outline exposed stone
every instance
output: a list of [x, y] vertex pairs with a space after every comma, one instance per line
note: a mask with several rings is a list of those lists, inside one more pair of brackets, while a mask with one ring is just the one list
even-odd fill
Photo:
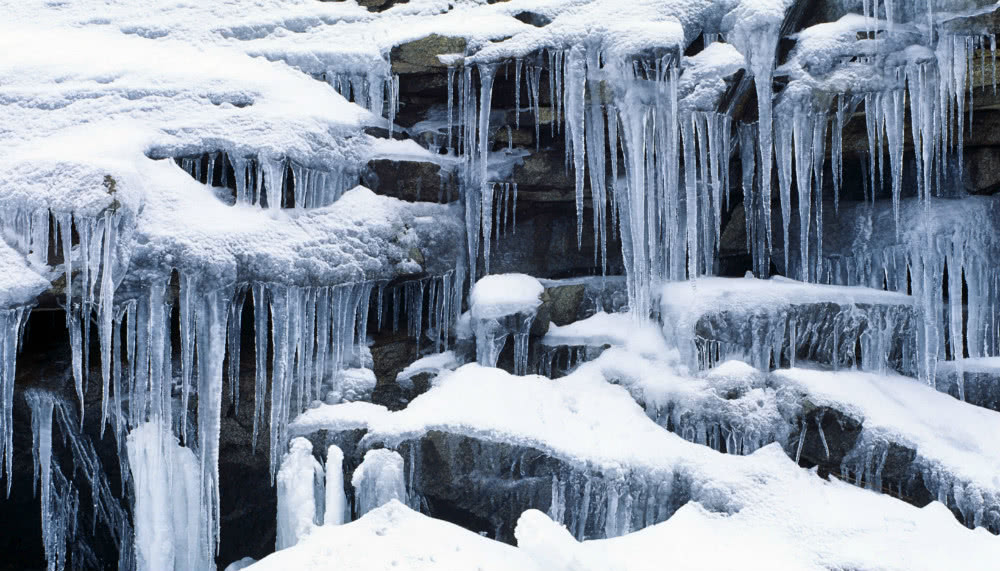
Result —
[[439, 60], [437, 56], [446, 54], [463, 53], [468, 42], [463, 38], [449, 37], [436, 34], [432, 34], [423, 38], [396, 46], [391, 50], [390, 59], [393, 73], [402, 74], [419, 74], [445, 70], [447, 66]]
[[964, 155], [964, 184], [966, 191], [972, 194], [981, 194], [992, 195], [1000, 190], [1000, 148], [994, 147], [978, 147], [966, 151]]
[[361, 176], [362, 184], [379, 194], [394, 197], [411, 202], [424, 201], [435, 201], [448, 202], [459, 198], [456, 181], [452, 173], [442, 170], [440, 165], [432, 162], [383, 159], [370, 160]]
[[583, 301], [586, 287], [582, 284], [574, 284], [548, 288], [544, 291], [549, 301], [543, 304], [539, 311], [539, 315], [546, 311], [551, 322], [561, 326], [566, 325], [577, 320], [580, 312], [580, 307]]
[[514, 15], [515, 19], [530, 25], [538, 27], [543, 27], [552, 22], [551, 18], [535, 12], [529, 11], [524, 11]]

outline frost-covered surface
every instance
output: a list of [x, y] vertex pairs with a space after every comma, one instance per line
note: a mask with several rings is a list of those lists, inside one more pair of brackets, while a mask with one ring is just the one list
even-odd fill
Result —
[[766, 369], [787, 362], [794, 366], [796, 358], [804, 357], [838, 366], [856, 364], [855, 347], [860, 342], [862, 350], [860, 365], [868, 369], [883, 370], [892, 367], [909, 372], [916, 371], [916, 335], [913, 327], [919, 315], [914, 297], [870, 288], [834, 286], [805, 283], [777, 277], [767, 280], [745, 277], [741, 278], [706, 278], [695, 281], [668, 283], [661, 290], [661, 314], [665, 337], [679, 347], [690, 364], [698, 362], [709, 365], [731, 357], [744, 358], [759, 368]]
[[1000, 528], [1000, 459], [992, 436], [1000, 430], [1000, 413], [968, 404], [941, 393], [915, 379], [893, 375], [876, 375], [858, 372], [827, 372], [803, 369], [776, 372], [776, 377], [804, 391], [811, 403], [839, 410], [863, 423], [862, 441], [844, 462], [846, 469], [867, 480], [868, 485], [881, 486], [881, 471], [889, 442], [916, 450], [913, 469], [923, 477], [924, 484], [939, 501], [957, 507], [970, 525]]
[[431, 518], [414, 511], [398, 501], [393, 500], [344, 526], [319, 528], [293, 548], [272, 554], [247, 568], [252, 571], [285, 571], [292, 569], [307, 571], [340, 568], [362, 571], [383, 571], [392, 569], [423, 570], [441, 570], [480, 569], [484, 571], [526, 571], [541, 570], [528, 555], [514, 547], [491, 540], [453, 524]]

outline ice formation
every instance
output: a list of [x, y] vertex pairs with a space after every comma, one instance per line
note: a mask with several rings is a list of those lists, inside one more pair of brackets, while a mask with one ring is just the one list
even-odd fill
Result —
[[277, 526], [276, 551], [293, 546], [309, 533], [314, 526], [324, 522], [323, 509], [326, 505], [325, 480], [324, 468], [312, 457], [312, 444], [304, 438], [296, 438], [289, 444], [289, 451], [283, 456], [276, 483], [278, 500], [277, 515], [278, 522]]
[[[947, 567], [935, 539], [977, 563], [996, 560], [996, 547], [951, 521], [942, 503], [968, 526], [1000, 531], [1000, 504], [989, 443], [999, 405], [1000, 213], [995, 196], [970, 196], [966, 189], [990, 176], [965, 146], [982, 132], [978, 113], [996, 92], [996, 7], [979, 0], [824, 2], [821, 23], [796, 0], [616, 0], [341, 2], [266, 0], [254, 3], [55, 2], [5, 2], [0, 39], [0, 474], [14, 487], [15, 425], [30, 413], [34, 477], [41, 514], [41, 545], [50, 570], [107, 566], [94, 545], [113, 545], [120, 569], [215, 569], [223, 527], [221, 470], [223, 417], [249, 413], [251, 448], [264, 441], [277, 502], [277, 553], [250, 568], [309, 565], [578, 569], [639, 568], [666, 544], [682, 566], [753, 566], [723, 551], [690, 547], [721, 541], [757, 550], [761, 567]], [[582, 267], [537, 270], [548, 281], [517, 272], [503, 250], [528, 235], [518, 221], [563, 191]], [[35, 305], [64, 317], [69, 357], [65, 378], [14, 380]], [[800, 471], [817, 447], [831, 463], [817, 470], [902, 498], [919, 484], [936, 501], [922, 510]], [[370, 170], [374, 161], [409, 161], [437, 174], [437, 190], [401, 178], [380, 189]], [[548, 191], [558, 174], [524, 175], [532, 147], [561, 156], [567, 188]], [[413, 512], [402, 504], [436, 515], [460, 513], [514, 550]], [[823, 427], [857, 428], [845, 451]], [[902, 557], [885, 562], [874, 543], [905, 545]], [[117, 453], [119, 486], [112, 486], [101, 457]], [[543, 216], [534, 220], [535, 241], [548, 237]], [[734, 263], [757, 277], [728, 279]], [[511, 336], [513, 359], [500, 358]]]
[[735, 357], [743, 357], [764, 370], [787, 363], [794, 367], [797, 357], [827, 363], [835, 368], [856, 366], [877, 371], [893, 368], [912, 373], [918, 370], [917, 339], [914, 330], [921, 317], [913, 297], [872, 288], [813, 285], [777, 277], [765, 280], [746, 277], [741, 279], [707, 278], [696, 283], [668, 283], [661, 289], [661, 312], [666, 338], [681, 348], [689, 365], [709, 365]]
[[476, 339], [477, 361], [482, 365], [495, 366], [508, 337], [514, 336], [514, 370], [521, 374], [527, 372], [528, 360], [528, 337], [544, 291], [543, 287], [537, 279], [523, 274], [504, 274], [484, 277], [475, 283], [470, 294], [470, 314]]
[[393, 500], [400, 501], [406, 503], [408, 497], [405, 482], [403, 459], [398, 453], [390, 450], [370, 450], [365, 455], [364, 460], [355, 471], [352, 477], [352, 485], [355, 491], [357, 513], [363, 515]]

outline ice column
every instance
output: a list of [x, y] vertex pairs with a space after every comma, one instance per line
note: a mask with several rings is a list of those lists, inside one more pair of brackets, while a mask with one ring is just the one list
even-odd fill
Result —
[[403, 503], [407, 503], [407, 493], [405, 483], [404, 461], [398, 452], [384, 449], [376, 449], [367, 451], [363, 461], [354, 472], [352, 479], [352, 484], [355, 489], [355, 502], [358, 515], [362, 516], [372, 510], [377, 508], [394, 499]]
[[313, 527], [323, 521], [322, 508], [326, 503], [318, 501], [324, 497], [324, 472], [322, 467], [312, 454], [312, 445], [307, 439], [299, 437], [291, 441], [289, 450], [284, 456], [277, 477], [277, 526], [276, 549], [280, 550], [293, 546], [311, 531]]

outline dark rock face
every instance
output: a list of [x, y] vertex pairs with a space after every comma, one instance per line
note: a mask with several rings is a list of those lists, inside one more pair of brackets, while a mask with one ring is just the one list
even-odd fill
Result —
[[391, 51], [390, 58], [393, 73], [402, 74], [419, 74], [436, 73], [447, 69], [447, 65], [441, 62], [438, 57], [439, 55], [464, 53], [467, 43], [464, 38], [447, 37], [436, 34], [432, 34], [423, 38], [394, 47]]
[[427, 162], [377, 159], [369, 162], [361, 177], [363, 185], [379, 194], [391, 196], [412, 202], [424, 201], [439, 202], [450, 202], [459, 199], [458, 183], [454, 172], [442, 168], [438, 164]]
[[967, 151], [964, 155], [965, 162], [964, 171], [964, 182], [965, 190], [971, 194], [991, 195], [1000, 191], [1000, 147], [979, 147]]

